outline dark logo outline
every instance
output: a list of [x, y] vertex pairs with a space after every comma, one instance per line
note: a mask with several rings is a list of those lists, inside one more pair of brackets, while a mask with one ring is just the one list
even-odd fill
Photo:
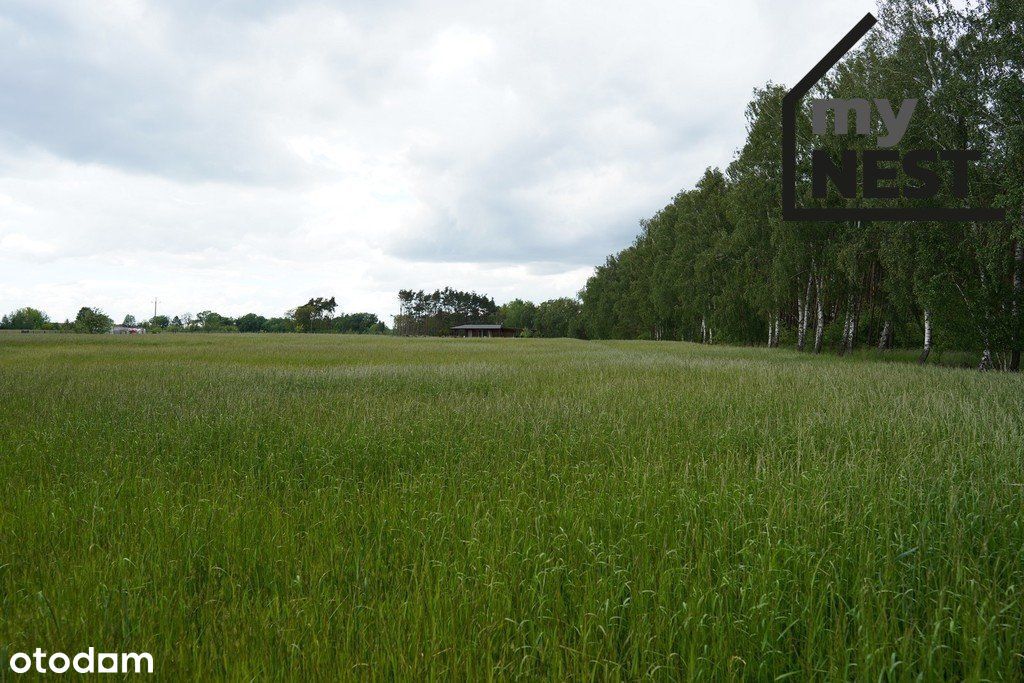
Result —
[[784, 96], [782, 108], [782, 212], [784, 221], [880, 220], [887, 221], [1005, 221], [1005, 211], [1001, 209], [924, 207], [918, 208], [907, 207], [893, 208], [873, 207], [851, 208], [809, 208], [796, 206], [796, 111], [801, 98], [878, 22], [872, 13], [868, 13]]

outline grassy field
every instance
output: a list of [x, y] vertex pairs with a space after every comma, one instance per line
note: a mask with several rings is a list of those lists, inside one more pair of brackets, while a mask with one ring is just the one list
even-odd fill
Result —
[[0, 342], [0, 676], [12, 651], [97, 649], [152, 652], [159, 678], [565, 679], [830, 678], [1020, 679], [1024, 674], [1024, 385], [1018, 376], [808, 356], [780, 350], [708, 348], [678, 343], [551, 340], [454, 340], [325, 336], [161, 335], [142, 338], [7, 335]]

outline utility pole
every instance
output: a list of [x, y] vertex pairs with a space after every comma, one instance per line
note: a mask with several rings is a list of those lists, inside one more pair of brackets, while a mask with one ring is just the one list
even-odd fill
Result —
[[154, 306], [154, 309], [153, 318], [156, 318], [157, 314], [157, 310], [158, 298], [154, 298], [153, 302]]

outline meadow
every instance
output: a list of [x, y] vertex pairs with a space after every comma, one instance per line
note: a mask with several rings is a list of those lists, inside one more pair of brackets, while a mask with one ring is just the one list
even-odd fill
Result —
[[1022, 679], [1024, 667], [1024, 382], [1020, 376], [749, 348], [707, 347], [676, 342], [597, 342], [529, 339], [477, 340], [309, 335], [163, 335], [136, 338], [66, 335], [4, 335], [0, 340], [0, 676], [15, 650], [152, 652], [158, 679], [428, 680], [547, 679]]

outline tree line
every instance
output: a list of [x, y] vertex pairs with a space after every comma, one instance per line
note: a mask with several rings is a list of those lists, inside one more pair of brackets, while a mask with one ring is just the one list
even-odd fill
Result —
[[[384, 334], [389, 332], [388, 326], [373, 313], [362, 312], [334, 315], [337, 305], [335, 298], [316, 297], [278, 317], [269, 318], [255, 313], [249, 313], [233, 318], [207, 309], [196, 314], [188, 313], [173, 316], [157, 315], [147, 320], [137, 320], [133, 314], [126, 315], [120, 325], [128, 327], [139, 327], [150, 332], [287, 333], [315, 333]], [[52, 321], [46, 313], [33, 307], [24, 307], [0, 318], [0, 329], [17, 330], [34, 330], [85, 333], [109, 333], [115, 325], [114, 320], [97, 308], [82, 307], [74, 320], [66, 320], [62, 323]]]
[[447, 335], [453, 326], [474, 323], [482, 324], [499, 322], [499, 309], [493, 298], [473, 292], [466, 292], [446, 287], [432, 292], [416, 291], [403, 289], [398, 292], [399, 306], [399, 313], [394, 320], [395, 333], [403, 335]]
[[592, 338], [643, 338], [792, 346], [817, 353], [829, 347], [843, 353], [862, 346], [918, 348], [923, 362], [935, 346], [978, 352], [981, 367], [1019, 369], [1022, 341], [1021, 306], [1024, 259], [1024, 2], [988, 0], [963, 10], [951, 4], [895, 0], [881, 4], [878, 25], [818, 85], [808, 98], [887, 98], [896, 104], [910, 97], [919, 100], [911, 127], [894, 149], [902, 155], [912, 150], [977, 150], [982, 158], [970, 164], [967, 193], [949, 181], [942, 165], [927, 165], [934, 173], [924, 184], [942, 180], [936, 196], [922, 200], [920, 177], [908, 177], [906, 169], [894, 169], [885, 201], [869, 196], [844, 197], [830, 182], [826, 199], [812, 198], [811, 148], [826, 148], [833, 160], [877, 146], [881, 126], [874, 120], [868, 136], [813, 137], [808, 102], [797, 116], [797, 204], [830, 207], [1005, 207], [1006, 222], [782, 222], [781, 217], [781, 103], [787, 89], [770, 83], [756, 91], [747, 109], [747, 139], [726, 169], [708, 169], [693, 189], [683, 191], [642, 225], [634, 243], [599, 266], [581, 293], [584, 332]]
[[[275, 333], [298, 332], [367, 334], [448, 335], [453, 325], [469, 323], [499, 323], [519, 329], [521, 336], [560, 337], [584, 337], [581, 302], [574, 298], [557, 298], [536, 304], [518, 298], [500, 306], [490, 297], [472, 292], [463, 292], [447, 287], [430, 293], [401, 290], [399, 297], [402, 312], [396, 317], [393, 331], [375, 314], [364, 312], [334, 315], [337, 305], [335, 297], [316, 297], [278, 317], [268, 318], [253, 312], [233, 318], [209, 310], [172, 316], [156, 315], [147, 320], [139, 320], [133, 314], [126, 315], [120, 324], [127, 327], [139, 327], [151, 332], [208, 332]], [[54, 323], [44, 311], [31, 307], [25, 307], [0, 317], [0, 329], [57, 331], [84, 333], [109, 333], [116, 322], [98, 308], [82, 307], [74, 320]]]
[[73, 332], [82, 333], [102, 333], [109, 332], [113, 326], [113, 320], [99, 309], [88, 307], [82, 307], [78, 312], [74, 320], [65, 320], [63, 323], [52, 321], [46, 313], [39, 309], [32, 307], [24, 307], [0, 317], [0, 330], [45, 331]]
[[402, 289], [398, 294], [400, 313], [395, 317], [394, 328], [396, 334], [442, 336], [450, 334], [452, 327], [465, 324], [500, 324], [517, 329], [519, 336], [564, 337], [584, 337], [581, 302], [574, 298], [557, 298], [537, 304], [518, 298], [499, 306], [490, 296], [445, 287], [431, 292]]
[[517, 298], [501, 306], [501, 315], [505, 325], [521, 329], [523, 336], [586, 338], [586, 333], [583, 324], [581, 302], [575, 298], [563, 297], [544, 301], [539, 304]]

